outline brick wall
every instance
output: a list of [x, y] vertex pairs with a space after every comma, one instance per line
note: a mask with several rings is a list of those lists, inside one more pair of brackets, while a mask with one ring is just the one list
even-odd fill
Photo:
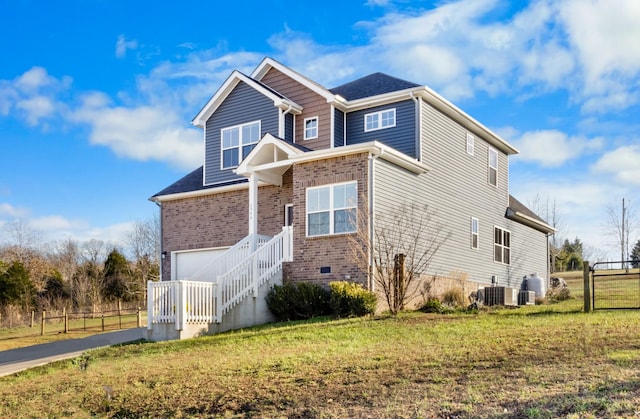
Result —
[[[356, 180], [358, 193], [358, 217], [366, 213], [368, 184], [368, 156], [365, 152], [361, 154], [339, 157], [320, 161], [298, 164], [293, 167], [293, 176], [295, 180], [293, 187], [293, 199], [295, 215], [293, 244], [294, 256], [293, 262], [286, 264], [284, 275], [285, 281], [309, 281], [325, 285], [332, 281], [349, 279], [366, 285], [367, 279], [366, 275], [357, 268], [353, 262], [351, 245], [353, 235], [340, 235], [306, 238], [306, 188]], [[320, 273], [320, 267], [327, 267], [331, 268], [331, 273]]]
[[[161, 210], [163, 232], [162, 237], [162, 251], [170, 255], [172, 251], [192, 249], [232, 246], [248, 234], [248, 188], [240, 190], [197, 197], [164, 202]], [[258, 193], [258, 233], [273, 236], [280, 232], [284, 223], [284, 206], [292, 201], [292, 168], [283, 175], [283, 186], [260, 186]], [[164, 279], [171, 278], [171, 264], [170, 257], [166, 257], [163, 262], [162, 273]]]

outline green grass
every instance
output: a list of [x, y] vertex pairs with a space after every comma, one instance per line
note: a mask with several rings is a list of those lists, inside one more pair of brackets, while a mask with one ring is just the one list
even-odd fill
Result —
[[179, 342], [139, 343], [90, 352], [84, 356], [0, 379], [0, 417], [351, 417], [440, 417], [479, 418], [634, 417], [640, 409], [640, 311], [605, 311], [583, 314], [571, 299], [560, 304], [485, 311], [475, 314], [441, 315], [410, 313], [399, 316], [339, 320], [319, 319], [309, 322], [277, 324]]

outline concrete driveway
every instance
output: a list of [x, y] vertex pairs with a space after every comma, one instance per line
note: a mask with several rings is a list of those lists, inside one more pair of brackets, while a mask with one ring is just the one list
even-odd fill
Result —
[[8, 375], [34, 367], [60, 360], [72, 358], [77, 356], [88, 350], [120, 344], [135, 341], [143, 338], [144, 328], [136, 328], [103, 333], [83, 338], [60, 341], [26, 347], [4, 351], [0, 351], [0, 377]]

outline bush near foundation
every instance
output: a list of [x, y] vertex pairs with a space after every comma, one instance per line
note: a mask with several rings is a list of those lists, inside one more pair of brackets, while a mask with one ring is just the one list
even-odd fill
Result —
[[275, 285], [268, 294], [266, 298], [267, 305], [270, 311], [281, 321], [308, 319], [319, 316], [331, 314], [330, 299], [330, 293], [324, 288], [316, 284], [305, 282], [298, 283], [288, 283], [282, 286]]
[[344, 281], [336, 281], [329, 284], [331, 291], [331, 295], [330, 304], [334, 314], [339, 317], [347, 317], [362, 316], [375, 313], [377, 300], [376, 296], [374, 293], [367, 290], [360, 284]]

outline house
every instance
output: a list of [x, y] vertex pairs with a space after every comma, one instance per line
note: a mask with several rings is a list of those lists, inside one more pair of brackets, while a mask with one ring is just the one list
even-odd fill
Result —
[[[458, 275], [479, 286], [496, 284], [519, 289], [526, 275], [548, 272], [547, 237], [553, 229], [509, 194], [509, 156], [518, 152], [510, 144], [431, 89], [377, 72], [330, 90], [271, 58], [265, 58], [249, 76], [235, 70], [191, 122], [203, 130], [205, 164], [150, 198], [161, 207], [162, 250], [161, 283], [150, 283], [149, 301], [150, 328], [166, 327], [155, 336], [172, 337], [175, 330], [188, 330], [188, 324], [206, 324], [192, 333], [208, 333], [270, 320], [262, 299], [271, 284], [286, 280], [326, 283], [337, 280], [356, 281], [375, 291], [375, 282], [351, 258], [350, 244], [359, 224], [375, 228], [376, 214], [395, 211], [400, 204], [426, 205], [448, 235], [425, 274], [447, 276]], [[212, 300], [206, 307], [193, 303], [192, 298]]]

